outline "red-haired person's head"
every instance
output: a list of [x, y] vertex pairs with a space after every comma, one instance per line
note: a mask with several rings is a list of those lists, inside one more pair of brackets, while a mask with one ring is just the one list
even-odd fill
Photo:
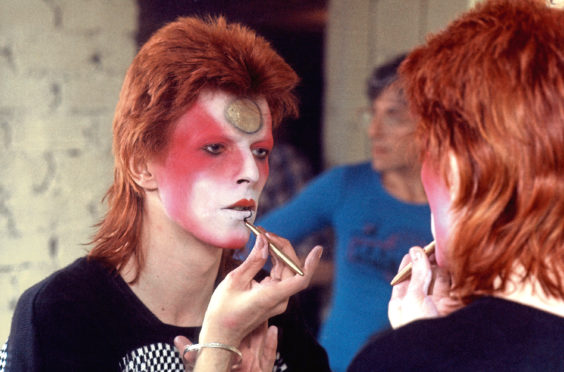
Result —
[[219, 91], [236, 96], [265, 98], [269, 108], [273, 127], [277, 126], [285, 116], [297, 116], [297, 100], [293, 92], [299, 78], [289, 65], [279, 56], [265, 39], [243, 25], [227, 22], [223, 17], [203, 19], [190, 17], [184, 17], [166, 25], [155, 33], [139, 51], [128, 70], [122, 87], [113, 122], [114, 181], [106, 195], [109, 205], [108, 212], [99, 225], [99, 229], [93, 240], [94, 246], [88, 257], [100, 260], [109, 266], [119, 271], [128, 260], [134, 258], [138, 272], [144, 265], [143, 256], [139, 245], [143, 215], [144, 189], [137, 184], [132, 170], [134, 165], [148, 160], [163, 153], [168, 143], [175, 123], [196, 101], [202, 92]]
[[564, 51], [564, 11], [547, 7], [543, 1], [525, 0], [494, 0], [485, 2], [463, 15], [410, 54], [400, 70], [408, 99], [418, 121], [418, 132], [424, 164], [422, 174], [434, 218], [438, 263], [448, 266], [453, 276], [455, 289], [462, 298], [468, 301], [474, 297], [509, 290], [511, 280], [536, 281], [548, 297], [564, 299]]

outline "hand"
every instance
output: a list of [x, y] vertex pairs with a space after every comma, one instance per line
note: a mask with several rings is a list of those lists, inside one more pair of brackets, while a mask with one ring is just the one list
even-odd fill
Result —
[[[255, 275], [264, 265], [268, 256], [268, 243], [263, 233], [259, 234], [254, 247], [247, 259], [237, 268], [228, 274], [215, 290], [212, 296], [204, 317], [200, 338], [199, 342], [219, 342], [235, 346], [239, 345], [242, 339], [270, 318], [285, 311], [290, 296], [307, 287], [318, 264], [322, 251], [320, 246], [315, 247], [307, 256], [304, 266], [304, 276], [296, 275], [284, 264], [274, 258], [274, 265], [269, 276], [258, 282], [254, 280]], [[280, 249], [295, 261], [299, 262], [290, 243], [286, 240], [273, 234], [268, 234], [269, 239]]]
[[266, 322], [244, 338], [242, 342], [240, 349], [243, 355], [241, 367], [238, 371], [245, 372], [272, 372], [276, 357], [277, 347], [277, 340], [278, 330], [276, 326], [270, 326], [269, 328]]
[[[269, 372], [273, 370], [277, 348], [277, 328], [274, 326], [268, 327], [266, 322], [248, 335], [243, 340], [241, 344], [240, 349], [243, 355], [241, 366], [237, 371], [240, 372]], [[183, 359], [184, 366], [185, 370], [204, 371], [211, 369], [216, 371], [218, 359], [224, 358], [228, 358], [228, 362], [225, 368], [230, 369], [230, 360], [233, 355], [225, 355], [223, 350], [211, 349], [207, 351], [216, 354], [212, 356], [213, 362], [213, 368], [209, 368], [205, 364], [197, 363], [196, 357], [196, 353], [187, 353]], [[185, 347], [192, 344], [190, 340], [183, 336], [178, 336], [174, 339], [174, 343], [181, 355], [183, 355]], [[206, 362], [202, 358], [200, 362]]]
[[425, 254], [422, 248], [418, 247], [411, 247], [409, 254], [404, 257], [400, 266], [400, 270], [410, 262], [412, 263], [412, 271], [410, 281], [405, 281], [394, 286], [388, 308], [388, 314], [390, 322], [393, 328], [396, 328], [418, 319], [437, 317], [446, 315], [462, 306], [461, 302], [453, 298], [450, 292], [451, 286], [450, 275], [446, 270], [435, 265], [432, 265], [429, 259]]

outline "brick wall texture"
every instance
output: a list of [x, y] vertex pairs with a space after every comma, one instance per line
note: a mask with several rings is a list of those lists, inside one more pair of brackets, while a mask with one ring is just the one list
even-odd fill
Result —
[[87, 244], [94, 231], [93, 226], [103, 215], [106, 206], [100, 202], [112, 178], [111, 123], [124, 74], [136, 51], [137, 6], [135, 0], [0, 0], [0, 340], [1, 345], [8, 336], [11, 318], [17, 299], [26, 288], [85, 253], [88, 248]]

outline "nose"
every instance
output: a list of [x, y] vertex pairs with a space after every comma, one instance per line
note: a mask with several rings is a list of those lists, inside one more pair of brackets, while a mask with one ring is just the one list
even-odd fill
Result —
[[367, 129], [368, 136], [372, 139], [376, 138], [377, 137], [382, 136], [383, 132], [382, 127], [383, 127], [381, 117], [380, 119], [379, 115], [375, 114], [372, 118], [369, 125]]
[[257, 164], [257, 160], [251, 151], [247, 150], [241, 152], [241, 156], [239, 173], [237, 176], [237, 183], [254, 183], [258, 181], [260, 175], [259, 168]]

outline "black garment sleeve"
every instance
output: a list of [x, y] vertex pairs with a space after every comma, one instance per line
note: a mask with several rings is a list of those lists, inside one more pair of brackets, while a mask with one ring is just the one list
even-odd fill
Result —
[[22, 295], [18, 301], [12, 320], [11, 330], [7, 344], [5, 367], [2, 372], [38, 371], [39, 367], [39, 362], [38, 358], [40, 354], [38, 350], [38, 343], [36, 337], [37, 332], [35, 328], [33, 309], [33, 299], [32, 288]]
[[279, 331], [278, 340], [278, 350], [283, 361], [288, 366], [287, 371], [294, 371], [323, 372], [330, 371], [328, 357], [325, 351], [322, 347], [315, 339], [308, 329], [303, 318], [300, 305], [296, 297], [294, 296], [290, 298], [286, 312], [271, 319], [270, 324], [277, 326]]
[[75, 284], [80, 279], [66, 275], [53, 275], [24, 292], [18, 301], [14, 314], [7, 346], [6, 372], [73, 371], [110, 371], [116, 369], [108, 362], [114, 357], [107, 346], [109, 337], [103, 335], [109, 331], [100, 326], [92, 301], [86, 301], [76, 293], [84, 293], [83, 297], [88, 296], [89, 290]]

